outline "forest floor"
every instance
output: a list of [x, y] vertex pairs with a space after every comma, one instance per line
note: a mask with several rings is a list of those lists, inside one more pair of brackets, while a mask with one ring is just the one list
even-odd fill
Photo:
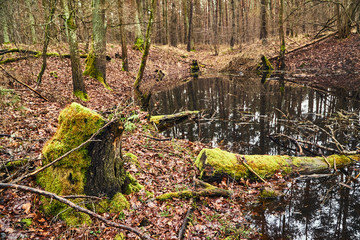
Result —
[[[89, 102], [81, 102], [72, 95], [71, 69], [69, 60], [57, 57], [48, 57], [48, 65], [41, 87], [36, 89], [50, 101], [43, 100], [21, 85], [14, 83], [4, 72], [0, 74], [0, 154], [1, 162], [0, 181], [14, 173], [11, 168], [4, 167], [4, 162], [27, 159], [27, 163], [21, 166], [20, 173], [32, 170], [41, 165], [41, 150], [44, 144], [56, 131], [59, 112], [68, 104], [74, 101], [105, 115], [112, 109], [122, 106], [126, 115], [139, 115], [139, 120], [132, 128], [125, 131], [123, 138], [123, 151], [137, 155], [141, 167], [129, 163], [126, 167], [148, 191], [157, 196], [166, 192], [182, 190], [194, 187], [193, 178], [198, 176], [198, 171], [193, 164], [194, 158], [205, 145], [201, 143], [175, 139], [164, 141], [155, 140], [163, 137], [149, 124], [145, 114], [132, 104], [132, 86], [140, 63], [141, 53], [129, 47], [130, 72], [121, 72], [121, 60], [114, 57], [116, 52], [121, 51], [119, 46], [108, 45], [108, 53], [113, 59], [107, 63], [107, 82], [114, 91], [108, 91], [97, 81], [86, 78], [86, 87], [90, 98]], [[234, 192], [231, 198], [200, 198], [193, 203], [187, 199], [177, 199], [165, 201], [152, 201], [150, 197], [144, 190], [127, 196], [132, 207], [122, 213], [103, 214], [106, 218], [134, 227], [138, 227], [147, 232], [155, 239], [176, 239], [188, 209], [194, 206], [195, 210], [186, 232], [186, 239], [223, 239], [228, 236], [238, 239], [257, 238], [259, 233], [249, 226], [249, 204], [257, 202], [262, 183], [244, 181], [238, 183], [224, 178], [221, 183], [213, 183], [217, 186]], [[68, 227], [55, 216], [45, 216], [41, 211], [41, 203], [39, 196], [14, 190], [5, 190], [0, 193], [0, 239], [16, 239], [20, 238], [43, 239], [113, 239], [119, 231], [95, 220], [92, 226]], [[232, 60], [241, 59], [250, 59], [255, 64], [263, 53], [273, 57], [277, 52], [277, 41], [271, 41], [266, 47], [259, 42], [232, 50], [224, 46], [220, 50], [219, 56], [214, 56], [212, 50], [200, 47], [195, 51], [188, 53], [183, 45], [178, 48], [163, 46], [152, 46], [142, 86], [144, 91], [155, 91], [178, 84], [190, 77], [189, 72], [191, 62], [195, 59], [199, 61], [203, 72], [214, 73], [227, 68]], [[289, 55], [287, 65], [297, 74], [303, 74], [304, 69], [310, 70], [319, 69], [321, 74], [330, 71], [345, 71], [346, 73], [359, 75], [360, 53], [360, 37], [354, 35], [342, 40], [332, 37], [324, 41]], [[41, 66], [41, 59], [29, 58], [1, 66], [13, 76], [30, 85], [35, 87], [35, 80]], [[300, 46], [310, 39], [288, 39], [291, 49]], [[280, 173], [273, 180], [279, 188], [283, 187], [285, 181]], [[162, 70], [166, 76], [161, 82], [154, 81], [157, 77], [155, 70]], [[29, 186], [37, 187], [36, 179], [28, 179], [20, 183]], [[351, 83], [338, 82], [343, 86], [359, 86], [360, 82], [358, 77]], [[51, 51], [61, 52], [66, 50], [59, 46], [53, 46]], [[126, 239], [137, 239], [133, 233], [125, 232]], [[315, 82], [326, 87], [334, 82]], [[239, 71], [245, 70], [239, 66]], [[306, 84], [305, 77], [302, 82]]]

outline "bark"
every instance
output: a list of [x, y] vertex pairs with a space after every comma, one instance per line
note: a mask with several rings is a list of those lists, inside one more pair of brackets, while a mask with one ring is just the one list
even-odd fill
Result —
[[185, 111], [183, 112], [182, 112], [170, 115], [165, 115], [153, 116], [150, 118], [150, 122], [155, 123], [159, 131], [163, 131], [175, 125], [185, 121], [188, 120], [195, 118], [199, 113], [199, 111]]
[[48, 21], [45, 26], [44, 36], [44, 40], [42, 54], [42, 59], [43, 61], [41, 69], [37, 77], [37, 86], [39, 86], [41, 85], [42, 77], [46, 69], [47, 65], [47, 51], [50, 40], [50, 27], [52, 23], [53, 19], [55, 13], [57, 0], [51, 0], [50, 3], [50, 10], [49, 15], [47, 21]]
[[8, 43], [10, 42], [8, 26], [8, 18], [7, 20], [8, 12], [8, 1], [4, 1], [3, 3], [2, 1], [1, 7], [0, 5], [1, 11], [2, 25], [3, 41], [4, 43]]
[[119, 17], [120, 33], [122, 52], [122, 62], [123, 60], [122, 66], [122, 70], [125, 71], [129, 71], [128, 62], [127, 42], [126, 35], [126, 31], [124, 25], [124, 0], [118, 0], [119, 12]]
[[189, 198], [210, 197], [229, 197], [233, 196], [231, 191], [219, 188], [212, 185], [203, 181], [196, 179], [194, 179], [196, 187], [201, 189], [191, 190], [184, 190], [184, 191], [165, 193], [155, 198], [158, 200], [166, 200], [174, 198]]
[[236, 21], [235, 14], [235, 1], [233, 0], [231, 0], [231, 6], [232, 22], [231, 33], [230, 44], [230, 48], [233, 49], [235, 44], [235, 30], [236, 26], [235, 21]]
[[88, 148], [88, 153], [91, 159], [91, 165], [88, 172], [87, 181], [84, 191], [88, 195], [100, 196], [104, 194], [111, 197], [118, 192], [124, 192], [125, 178], [126, 175], [124, 167], [124, 162], [121, 155], [121, 139], [123, 128], [119, 121], [116, 121], [105, 128], [95, 139], [95, 141], [91, 142]]
[[213, 8], [215, 13], [214, 14], [213, 31], [213, 39], [214, 51], [214, 55], [217, 56], [218, 54], [218, 24], [219, 6], [219, 0], [216, 0], [214, 8]]
[[37, 39], [35, 27], [35, 21], [33, 13], [33, 9], [32, 7], [33, 1], [31, 0], [26, 0], [26, 4], [29, 12], [29, 18], [31, 33], [32, 42], [34, 45], [37, 41]]
[[147, 59], [149, 53], [151, 42], [151, 30], [153, 23], [154, 14], [155, 8], [155, 0], [152, 0], [151, 2], [151, 6], [149, 20], [146, 35], [144, 50], [142, 57], [138, 74], [135, 81], [134, 86], [135, 89], [139, 89], [143, 76], [146, 65]]
[[244, 178], [249, 178], [258, 179], [259, 177], [264, 178], [270, 178], [274, 176], [274, 174], [281, 172], [282, 175], [295, 174], [307, 174], [319, 172], [329, 169], [329, 163], [331, 168], [343, 166], [350, 164], [355, 160], [360, 160], [360, 155], [353, 155], [350, 157], [343, 155], [333, 155], [325, 157], [296, 157], [284, 155], [279, 156], [279, 155], [272, 156], [268, 155], [239, 155], [217, 149], [203, 149], [196, 158], [195, 164], [201, 172], [200, 175], [205, 181], [221, 181], [222, 177], [227, 176], [237, 180]]
[[95, 67], [101, 74], [105, 84], [106, 84], [106, 37], [105, 14], [105, 0], [93, 0], [92, 5], [93, 27], [93, 49], [95, 57]]
[[280, 0], [279, 17], [279, 32], [280, 46], [279, 65], [279, 70], [284, 70], [285, 68], [285, 49], [286, 51], [285, 45], [284, 26], [283, 16], [284, 12], [284, 0]]
[[191, 50], [191, 39], [192, 33], [191, 35], [192, 29], [193, 13], [193, 0], [189, 0], [189, 19], [187, 40], [187, 51], [190, 52]]
[[168, 30], [168, 0], [164, 0], [162, 1], [163, 5], [163, 22], [164, 32], [162, 42], [163, 46], [164, 45], [168, 44], [168, 33], [169, 35]]
[[171, 19], [170, 24], [169, 37], [169, 41], [171, 46], [176, 47], [177, 45], [178, 40], [177, 35], [177, 26], [178, 22], [176, 10], [176, 6], [175, 3], [172, 3], [171, 8]]
[[262, 39], [264, 40], [263, 43], [266, 43], [266, 39], [268, 35], [267, 28], [267, 15], [266, 11], [267, 1], [265, 0], [261, 0], [261, 22], [260, 35], [260, 39]]
[[73, 91], [74, 95], [80, 99], [84, 101], [88, 101], [89, 99], [86, 91], [85, 84], [83, 80], [82, 69], [81, 69], [79, 49], [78, 50], [77, 28], [78, 28], [75, 21], [75, 16], [74, 6], [75, 2], [72, 0], [64, 0], [65, 4], [67, 7], [68, 11], [71, 10], [66, 15], [67, 18], [66, 21], [68, 29], [68, 37], [70, 52], [71, 67], [72, 73]]

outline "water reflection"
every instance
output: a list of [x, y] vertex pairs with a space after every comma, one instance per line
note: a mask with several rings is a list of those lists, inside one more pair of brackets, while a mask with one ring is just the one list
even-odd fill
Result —
[[[297, 133], [293, 128], [288, 127], [288, 123], [295, 119], [306, 119], [318, 124], [335, 112], [341, 109], [359, 112], [359, 101], [352, 98], [353, 94], [340, 89], [330, 94], [326, 91], [320, 91], [288, 83], [284, 87], [279, 85], [278, 81], [269, 81], [263, 84], [260, 79], [225, 76], [214, 78], [199, 78], [170, 90], [155, 94], [151, 100], [150, 107], [152, 114], [170, 114], [184, 110], [204, 110], [207, 115], [207, 121], [179, 125], [165, 132], [166, 135], [196, 141], [200, 140], [209, 143], [214, 147], [221, 145], [231, 151], [246, 154], [282, 154], [285, 150], [268, 139], [269, 134], [281, 133], [295, 137]], [[327, 135], [319, 134], [314, 140], [320, 143], [327, 142]], [[351, 143], [350, 149], [355, 147], [356, 143]]]
[[[355, 182], [347, 183], [347, 178], [343, 175], [339, 175], [334, 177], [329, 177], [318, 179], [312, 179], [300, 180], [292, 185], [284, 198], [280, 201], [266, 202], [261, 205], [253, 209], [255, 215], [251, 217], [255, 222], [254, 226], [260, 230], [263, 236], [262, 239], [342, 239], [346, 240], [351, 239], [360, 239], [360, 204], [358, 200], [360, 198], [359, 183]], [[350, 176], [354, 177], [359, 173], [359, 169], [349, 169]], [[345, 187], [338, 183], [346, 183], [352, 187], [352, 189]]]

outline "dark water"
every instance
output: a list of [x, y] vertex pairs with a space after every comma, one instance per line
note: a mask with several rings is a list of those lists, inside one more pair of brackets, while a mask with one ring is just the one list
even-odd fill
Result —
[[[319, 179], [300, 179], [293, 183], [289, 184], [290, 187], [283, 199], [264, 203], [253, 208], [253, 215], [250, 221], [254, 222], [253, 227], [258, 228], [263, 235], [262, 239], [340, 239], [345, 240], [356, 239], [360, 239], [360, 185], [358, 181], [347, 183], [348, 178], [341, 173], [340, 175], [321, 178]], [[360, 172], [360, 168], [352, 168], [348, 170], [350, 176], [354, 177]], [[343, 186], [340, 183], [348, 184], [352, 189]]]
[[[269, 139], [269, 135], [276, 133], [282, 133], [295, 138], [300, 138], [299, 130], [303, 122], [308, 121], [324, 127], [328, 119], [341, 110], [359, 113], [360, 105], [358, 92], [349, 92], [342, 89], [327, 89], [323, 90], [313, 89], [289, 83], [282, 88], [278, 81], [269, 81], [264, 84], [257, 78], [240, 78], [224, 76], [213, 78], [200, 78], [184, 84], [173, 89], [159, 93], [153, 96], [151, 104], [152, 114], [170, 114], [186, 110], [204, 110], [204, 115], [200, 121], [181, 124], [165, 132], [164, 135], [209, 143], [214, 147], [220, 146], [230, 151], [245, 154], [294, 154], [294, 152], [287, 151]], [[250, 207], [252, 215], [248, 217], [252, 227], [262, 233], [262, 239], [360, 239], [360, 190], [358, 181], [348, 183], [346, 175], [340, 174], [331, 177], [299, 179], [289, 184], [283, 198], [263, 203]], [[358, 133], [352, 132], [352, 128], [336, 131], [336, 137], [347, 145], [348, 150], [354, 150], [358, 145]], [[315, 130], [309, 139], [323, 145], [331, 146], [331, 140], [327, 134]], [[360, 171], [356, 166], [346, 170], [350, 176], [355, 177]], [[339, 184], [344, 183], [350, 185], [352, 190]]]
[[[170, 90], [158, 93], [153, 96], [150, 106], [153, 115], [160, 114], [170, 114], [184, 110], [204, 110], [205, 116], [201, 122], [181, 124], [165, 132], [164, 135], [209, 143], [214, 147], [220, 146], [230, 151], [245, 154], [295, 154], [290, 152], [285, 152], [284, 148], [270, 140], [269, 135], [277, 133], [282, 133], [296, 138], [298, 133], [294, 128], [295, 121], [300, 119], [303, 121], [308, 120], [319, 125], [323, 125], [325, 120], [341, 109], [359, 113], [360, 103], [356, 92], [347, 92], [341, 89], [331, 90], [331, 93], [308, 88], [290, 83], [286, 83], [282, 92], [278, 81], [269, 81], [264, 84], [257, 78], [223, 76], [214, 78], [201, 78], [194, 80]], [[323, 133], [318, 133], [311, 139], [318, 143], [326, 145], [329, 140], [329, 136]], [[357, 139], [347, 140], [349, 149], [356, 149]]]

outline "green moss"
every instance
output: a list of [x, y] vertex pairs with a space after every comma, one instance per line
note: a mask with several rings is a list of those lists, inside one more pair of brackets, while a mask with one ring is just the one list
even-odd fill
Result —
[[87, 93], [84, 92], [79, 90], [77, 90], [73, 92], [74, 96], [75, 96], [81, 100], [85, 102], [89, 101], [90, 99]]
[[74, 19], [72, 15], [70, 15], [66, 22], [68, 28], [74, 30], [78, 27], [76, 25]]
[[260, 194], [260, 198], [267, 199], [276, 198], [282, 195], [282, 193], [272, 188], [266, 187], [265, 188], [261, 190]]
[[121, 212], [125, 209], [127, 209], [130, 207], [130, 203], [127, 200], [125, 196], [121, 193], [116, 193], [113, 197], [110, 202], [109, 209], [110, 212]]
[[139, 192], [142, 188], [143, 190], [144, 186], [138, 183], [138, 181], [128, 172], [126, 172], [126, 177], [128, 182], [129, 180], [129, 184], [127, 185], [125, 190], [125, 194], [130, 194], [134, 192]]
[[135, 155], [129, 152], [126, 152], [124, 155], [126, 159], [127, 160], [132, 163], [136, 165], [137, 167], [141, 168], [140, 164], [138, 160], [138, 157]]
[[0, 64], [4, 64], [18, 61], [20, 59], [18, 58], [7, 58], [7, 59], [0, 61]]
[[136, 39], [134, 43], [133, 48], [135, 50], [137, 50], [143, 52], [144, 50], [144, 39], [139, 37], [137, 38]]
[[[51, 162], [87, 140], [93, 134], [104, 125], [105, 121], [100, 115], [76, 103], [73, 103], [65, 108], [59, 115], [59, 127], [54, 135], [45, 145], [42, 151], [44, 157], [43, 164]], [[86, 181], [86, 176], [87, 170], [91, 163], [86, 147], [84, 147], [79, 150], [74, 152], [51, 167], [38, 174], [37, 181], [46, 191], [52, 192], [58, 195], [82, 195], [84, 192], [84, 188]], [[48, 200], [44, 200], [44, 209], [46, 213], [57, 214], [68, 207], [55, 201]], [[68, 224], [80, 224], [79, 220], [88, 222], [88, 218], [84, 216], [77, 214], [78, 222], [73, 219], [71, 211], [66, 211], [60, 215]]]
[[158, 125], [160, 122], [161, 121], [165, 119], [169, 119], [184, 116], [188, 116], [197, 114], [201, 111], [185, 111], [183, 112], [182, 112], [170, 115], [161, 115], [151, 116], [150, 121]]
[[163, 194], [155, 198], [158, 200], [163, 201], [174, 198], [192, 198], [193, 196], [192, 191], [190, 190], [184, 190], [186, 191], [176, 192], [171, 192]]
[[102, 84], [103, 84], [105, 88], [112, 91], [112, 90], [109, 85], [105, 82], [104, 77], [100, 71], [96, 68], [96, 63], [95, 65], [96, 59], [96, 57], [94, 52], [92, 50], [88, 55], [86, 59], [86, 64], [85, 71], [82, 73], [86, 76], [89, 76], [97, 80]]
[[[220, 149], [216, 148], [217, 149], [203, 149], [199, 154], [195, 161], [195, 165], [201, 170], [201, 178], [207, 165], [213, 167], [213, 172], [209, 174], [213, 176], [219, 174], [227, 174], [238, 179], [243, 177], [247, 177], [248, 174], [246, 170], [246, 167], [241, 164], [239, 165], [235, 154], [224, 151]], [[206, 154], [206, 158], [205, 162], [201, 160], [202, 154]]]
[[[269, 178], [279, 171], [284, 175], [288, 174], [295, 171], [305, 174], [309, 172], [320, 171], [328, 168], [326, 161], [320, 157], [291, 157], [286, 155], [282, 156], [274, 155], [276, 156], [264, 155], [244, 155], [246, 156], [239, 156], [246, 161], [247, 165], [261, 177], [264, 178]], [[235, 154], [220, 150], [221, 149], [203, 149], [199, 154], [195, 161], [195, 164], [201, 172], [200, 177], [217, 178], [224, 174], [236, 179], [245, 178], [250, 178], [257, 179], [256, 175], [251, 172], [242, 162], [242, 160], [238, 160]], [[343, 166], [351, 163], [351, 161], [348, 157], [340, 155], [333, 155], [326, 158], [333, 168], [335, 158], [337, 166]], [[360, 155], [352, 155], [352, 159], [358, 159]]]
[[52, 71], [48, 74], [51, 74], [49, 75], [55, 78], [58, 78], [57, 72], [56, 71]]
[[117, 234], [114, 239], [115, 240], [126, 240], [126, 238], [123, 233], [119, 233], [121, 234]]
[[25, 218], [20, 221], [20, 222], [24, 224], [24, 227], [28, 228], [32, 223], [32, 219], [30, 218]]

